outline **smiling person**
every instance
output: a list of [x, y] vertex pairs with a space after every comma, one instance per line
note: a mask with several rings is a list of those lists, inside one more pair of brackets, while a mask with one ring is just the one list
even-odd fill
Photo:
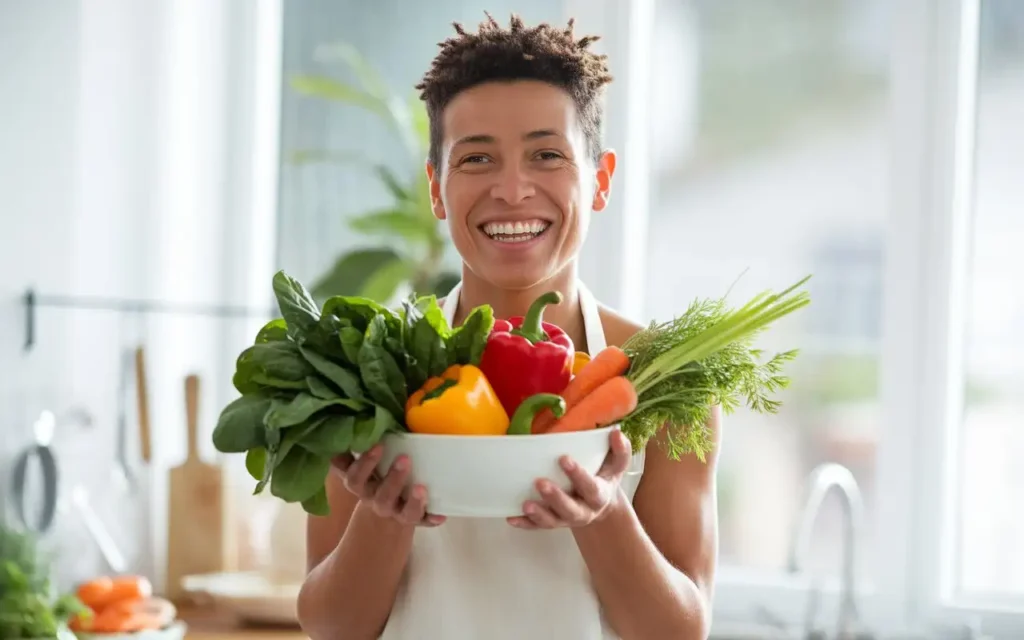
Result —
[[[411, 462], [400, 457], [383, 479], [375, 475], [379, 446], [358, 460], [339, 459], [327, 485], [331, 516], [309, 518], [307, 543], [309, 574], [298, 600], [300, 623], [313, 640], [378, 638], [450, 640], [548, 638], [696, 639], [708, 636], [717, 547], [716, 468], [720, 413], [714, 412], [710, 426], [716, 448], [702, 463], [693, 456], [671, 461], [656, 438], [635, 458], [621, 433], [612, 432], [611, 453], [596, 477], [564, 461], [575, 488], [570, 495], [537, 478], [540, 501], [525, 503], [523, 517], [508, 519], [443, 519], [425, 512], [426, 492], [420, 485], [403, 492]], [[449, 321], [457, 325], [475, 305], [491, 304], [497, 317], [523, 315], [539, 294], [560, 291], [563, 302], [547, 307], [544, 319], [563, 328], [578, 349], [594, 354], [607, 345], [620, 345], [641, 328], [598, 302], [578, 278], [578, 259], [592, 215], [606, 209], [618, 158], [601, 144], [602, 94], [611, 79], [604, 58], [588, 49], [596, 37], [575, 38], [573, 28], [527, 27], [514, 15], [507, 30], [489, 17], [476, 34], [456, 25], [457, 35], [445, 42], [419, 87], [430, 117], [431, 144], [427, 170], [435, 215], [448, 223], [454, 243], [463, 260], [462, 280], [442, 302]]]

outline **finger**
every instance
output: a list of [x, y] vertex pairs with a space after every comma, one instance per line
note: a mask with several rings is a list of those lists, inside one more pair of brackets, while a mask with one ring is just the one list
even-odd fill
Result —
[[619, 430], [613, 430], [610, 436], [610, 452], [597, 475], [602, 478], [610, 480], [622, 475], [628, 469], [632, 459], [632, 449], [629, 441]]
[[354, 493], [363, 497], [371, 497], [377, 484], [376, 479], [371, 480], [382, 453], [382, 449], [378, 444], [364, 454], [350, 466], [346, 474], [346, 486]]
[[549, 508], [537, 502], [531, 501], [527, 501], [524, 505], [524, 510], [525, 516], [528, 520], [539, 528], [546, 529], [552, 529], [565, 526], [554, 514]]
[[429, 527], [435, 527], [443, 524], [446, 520], [447, 517], [433, 514], [427, 514], [423, 520], [421, 521], [420, 526]]
[[424, 486], [417, 484], [408, 488], [404, 502], [400, 510], [397, 515], [397, 519], [404, 523], [411, 524], [418, 524], [424, 521], [426, 514], [426, 499], [427, 493]]
[[527, 518], [523, 516], [513, 517], [507, 518], [507, 522], [514, 527], [525, 530], [536, 530], [538, 527]]
[[332, 459], [332, 464], [333, 468], [343, 473], [347, 472], [350, 467], [355, 461], [355, 457], [349, 453], [336, 456]]
[[557, 519], [571, 526], [586, 524], [593, 519], [593, 514], [590, 508], [571, 497], [560, 488], [546, 480], [542, 480], [537, 483], [537, 487], [542, 496], [544, 504]]
[[392, 517], [402, 509], [401, 500], [409, 474], [410, 465], [407, 456], [399, 456], [393, 462], [387, 474], [379, 484], [374, 494], [373, 504], [376, 514], [386, 517]]
[[560, 460], [561, 465], [567, 476], [572, 482], [574, 491], [589, 508], [596, 510], [602, 508], [606, 500], [602, 490], [602, 485], [597, 478], [589, 473], [570, 458], [566, 456]]

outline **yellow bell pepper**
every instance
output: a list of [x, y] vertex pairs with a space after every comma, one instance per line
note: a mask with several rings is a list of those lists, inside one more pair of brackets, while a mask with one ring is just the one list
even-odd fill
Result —
[[591, 358], [587, 353], [580, 351], [575, 351], [574, 358], [572, 365], [572, 375], [578, 375], [579, 371], [588, 363], [590, 362]]
[[452, 365], [439, 376], [428, 379], [422, 387], [411, 395], [406, 404], [406, 425], [411, 432], [421, 434], [466, 435], [504, 435], [508, 429], [510, 420], [489, 382], [480, 369], [472, 365]]

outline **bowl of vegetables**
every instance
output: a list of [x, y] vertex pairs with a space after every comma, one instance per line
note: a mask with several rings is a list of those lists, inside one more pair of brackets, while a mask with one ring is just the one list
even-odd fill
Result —
[[620, 347], [610, 346], [591, 356], [577, 352], [561, 329], [542, 320], [544, 307], [559, 300], [557, 292], [541, 295], [524, 317], [496, 319], [488, 304], [473, 309], [458, 327], [450, 327], [434, 296], [409, 297], [397, 311], [365, 297], [335, 296], [318, 305], [302, 284], [280, 271], [272, 283], [282, 317], [269, 321], [237, 359], [232, 383], [241, 395], [222, 409], [212, 440], [220, 452], [244, 454], [258, 494], [265, 490], [287, 502], [299, 502], [310, 515], [329, 513], [324, 483], [334, 457], [349, 453], [358, 456], [381, 442], [385, 453], [377, 468], [383, 474], [400, 454], [411, 459], [411, 482], [426, 485], [429, 513], [448, 516], [503, 517], [522, 515], [523, 502], [534, 497], [535, 480], [546, 478], [568, 490], [571, 486], [558, 461], [566, 455], [594, 474], [608, 455], [611, 431], [621, 430], [636, 452], [666, 426], [665, 453], [674, 459], [690, 454], [702, 459], [712, 446], [706, 424], [714, 404], [730, 410], [743, 402], [754, 411], [775, 412], [780, 404], [770, 395], [789, 383], [781, 370], [797, 353], [790, 350], [763, 360], [752, 339], [776, 320], [808, 304], [803, 280], [780, 293], [764, 292], [737, 309], [727, 307], [724, 300], [695, 301], [680, 317], [645, 328]]

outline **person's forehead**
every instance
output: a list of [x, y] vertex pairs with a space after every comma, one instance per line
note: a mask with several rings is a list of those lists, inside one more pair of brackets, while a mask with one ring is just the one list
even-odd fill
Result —
[[575, 133], [577, 116], [574, 104], [567, 92], [549, 84], [535, 81], [489, 83], [471, 88], [459, 94], [445, 108], [443, 121], [445, 136], [451, 142], [467, 136], [518, 137], [537, 131], [552, 131], [563, 136], [571, 136]]

